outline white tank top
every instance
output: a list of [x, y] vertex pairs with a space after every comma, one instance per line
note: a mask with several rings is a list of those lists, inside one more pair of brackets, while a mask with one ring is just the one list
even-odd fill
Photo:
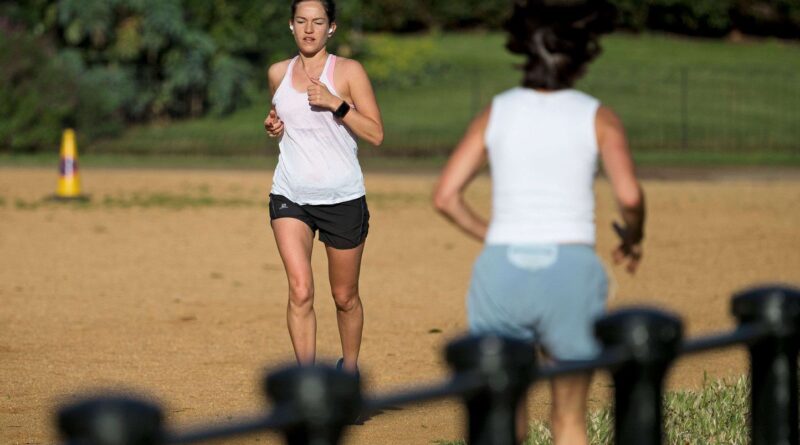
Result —
[[[298, 91], [293, 87], [292, 74], [297, 58], [296, 56], [289, 64], [287, 71], [272, 100], [278, 116], [284, 122], [284, 132], [279, 141], [279, 159], [273, 178], [271, 193], [284, 196], [298, 204], [324, 205], [345, 202], [365, 195], [363, 175], [357, 157], [357, 144], [354, 136], [346, 126], [336, 120], [330, 111], [313, 108], [309, 105], [306, 91]], [[336, 57], [329, 54], [320, 77], [322, 82], [334, 95], [338, 97], [333, 81], [333, 74]]]
[[575, 90], [563, 90], [546, 93], [519, 87], [500, 94], [493, 99], [490, 118], [485, 136], [492, 178], [492, 216], [486, 240], [487, 244], [570, 243], [595, 244], [595, 235], [593, 182], [597, 167], [598, 150], [595, 129], [595, 116], [600, 103], [597, 99]]

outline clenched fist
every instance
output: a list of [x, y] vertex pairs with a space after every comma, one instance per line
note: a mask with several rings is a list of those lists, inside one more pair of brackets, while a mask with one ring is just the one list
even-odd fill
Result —
[[307, 88], [308, 97], [308, 101], [311, 106], [318, 107], [332, 111], [336, 110], [341, 105], [342, 100], [332, 94], [324, 84], [318, 80], [313, 78], [309, 78], [313, 84]]

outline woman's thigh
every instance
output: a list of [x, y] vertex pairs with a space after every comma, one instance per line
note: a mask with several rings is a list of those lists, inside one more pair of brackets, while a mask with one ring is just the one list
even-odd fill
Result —
[[276, 242], [290, 285], [312, 285], [313, 281], [311, 265], [311, 258], [313, 246], [313, 233], [308, 225], [299, 219], [291, 218], [278, 218], [271, 222]]

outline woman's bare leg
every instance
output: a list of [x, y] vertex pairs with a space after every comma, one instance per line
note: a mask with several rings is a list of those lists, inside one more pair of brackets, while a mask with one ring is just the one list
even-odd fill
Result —
[[587, 398], [592, 374], [580, 374], [571, 376], [560, 377], [552, 380], [551, 385], [552, 398], [551, 425], [554, 441], [554, 445], [589, 445], [586, 428]]
[[316, 322], [313, 304], [314, 296], [314, 285], [311, 264], [311, 257], [313, 245], [313, 233], [308, 225], [296, 218], [279, 218], [272, 221], [272, 226], [278, 249], [287, 275], [289, 291], [287, 311], [287, 324], [297, 361], [302, 365], [309, 365], [315, 362], [315, 350]]
[[344, 362], [344, 368], [352, 372], [356, 372], [364, 322], [363, 309], [359, 293], [359, 278], [362, 255], [365, 244], [352, 249], [337, 249], [330, 247], [326, 247], [328, 261], [331, 290], [335, 302], [337, 313], [337, 319]]

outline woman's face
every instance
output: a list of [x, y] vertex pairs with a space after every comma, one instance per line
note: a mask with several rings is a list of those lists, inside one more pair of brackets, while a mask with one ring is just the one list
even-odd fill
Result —
[[322, 4], [317, 1], [310, 0], [301, 2], [297, 6], [295, 14], [290, 24], [293, 28], [293, 34], [297, 45], [301, 52], [308, 54], [314, 54], [323, 48], [326, 44], [329, 37], [329, 33], [335, 31], [336, 25], [329, 22], [326, 12]]

